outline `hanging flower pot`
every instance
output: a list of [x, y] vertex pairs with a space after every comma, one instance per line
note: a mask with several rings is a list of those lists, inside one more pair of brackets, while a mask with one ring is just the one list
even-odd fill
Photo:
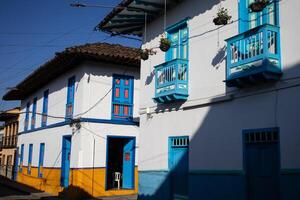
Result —
[[227, 25], [230, 20], [232, 17], [228, 14], [228, 10], [224, 8], [220, 8], [217, 13], [217, 18], [216, 16], [213, 20], [213, 23], [216, 25]]
[[164, 37], [163, 36], [160, 40], [160, 43], [159, 48], [162, 50], [160, 51], [166, 52], [170, 49], [171, 45], [171, 41], [168, 39]]
[[142, 60], [148, 60], [149, 59], [149, 55], [155, 55], [156, 53], [157, 52], [152, 49], [140, 49], [140, 56]]
[[140, 52], [140, 56], [142, 60], [148, 60], [149, 56], [149, 50], [147, 49], [141, 49]]
[[263, 11], [264, 8], [269, 4], [269, 0], [255, 0], [254, 2], [249, 5], [250, 10], [253, 12], [259, 12]]

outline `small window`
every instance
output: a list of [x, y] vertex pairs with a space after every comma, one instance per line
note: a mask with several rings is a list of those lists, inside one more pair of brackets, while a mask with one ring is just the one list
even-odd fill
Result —
[[248, 144], [268, 143], [275, 143], [279, 142], [279, 136], [278, 129], [265, 129], [256, 131], [255, 130], [251, 131], [251, 130], [246, 132], [245, 135], [245, 142]]

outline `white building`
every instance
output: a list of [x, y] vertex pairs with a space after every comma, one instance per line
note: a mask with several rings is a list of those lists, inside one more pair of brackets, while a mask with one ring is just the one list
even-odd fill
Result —
[[138, 144], [138, 127], [139, 121], [138, 117], [139, 97], [139, 77], [140, 63], [138, 49], [104, 43], [97, 43], [68, 48], [43, 65], [16, 86], [17, 90], [10, 90], [2, 99], [9, 100], [21, 100], [21, 109], [18, 144], [19, 159], [17, 181], [56, 195], [65, 188], [69, 187], [69, 191], [79, 191], [94, 196], [128, 195], [137, 193], [137, 153], [135, 148]]
[[[139, 170], [139, 195], [141, 199], [207, 199], [211, 200], [272, 199], [300, 199], [299, 185], [300, 181], [300, 141], [298, 117], [300, 110], [300, 57], [298, 51], [300, 40], [298, 36], [300, 29], [298, 24], [300, 2], [295, 0], [279, 1], [267, 1], [268, 5], [250, 0], [187, 0], [183, 1], [167, 0], [166, 13], [164, 0], [146, 0], [142, 1], [126, 0], [120, 4], [121, 8], [113, 10], [99, 25], [99, 29], [116, 34], [144, 35], [143, 49], [151, 49], [157, 52], [141, 63], [141, 72]], [[212, 22], [221, 6], [225, 8], [232, 17], [225, 26], [217, 26]], [[171, 48], [165, 53], [158, 49], [160, 38], [164, 32], [171, 41]], [[263, 10], [255, 12], [255, 6], [262, 5]]]

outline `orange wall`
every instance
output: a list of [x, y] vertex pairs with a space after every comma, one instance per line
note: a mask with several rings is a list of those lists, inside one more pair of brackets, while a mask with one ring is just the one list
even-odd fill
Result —
[[[138, 169], [139, 168], [135, 167], [135, 190], [111, 190], [105, 191], [105, 168], [85, 169], [70, 169], [70, 185], [77, 186], [81, 188], [87, 192], [91, 195], [96, 197], [99, 196], [105, 196], [124, 195], [137, 194], [138, 190]], [[60, 178], [61, 170], [58, 168], [43, 168], [43, 178], [38, 178], [38, 167], [31, 167], [31, 175], [27, 175], [27, 167], [23, 165], [23, 171], [18, 173], [17, 181], [24, 184], [28, 185], [40, 190], [56, 195], [64, 189], [60, 185]]]

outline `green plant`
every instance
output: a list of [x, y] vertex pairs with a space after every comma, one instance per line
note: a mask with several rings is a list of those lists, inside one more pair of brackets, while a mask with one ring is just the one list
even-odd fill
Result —
[[163, 36], [160, 40], [160, 44], [159, 48], [163, 51], [165, 52], [168, 51], [171, 46], [171, 41], [168, 39], [164, 37]]
[[149, 59], [149, 55], [153, 55], [157, 53], [152, 49], [140, 49], [140, 53], [139, 51], [140, 55], [140, 58], [143, 60], [148, 60]]
[[217, 13], [217, 17], [214, 18], [213, 21], [215, 25], [224, 25], [228, 24], [228, 23], [232, 17], [228, 14], [228, 10], [222, 7], [222, 8], [219, 9]]
[[270, 2], [270, 0], [255, 0], [254, 2], [249, 5], [250, 10], [253, 12], [259, 12], [263, 11], [263, 10]]

